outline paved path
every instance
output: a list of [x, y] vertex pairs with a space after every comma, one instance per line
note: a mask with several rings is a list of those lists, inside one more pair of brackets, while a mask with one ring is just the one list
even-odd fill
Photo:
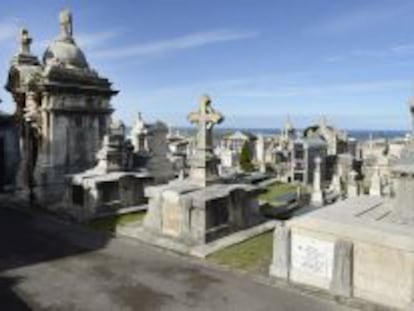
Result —
[[32, 216], [0, 208], [0, 310], [11, 310], [149, 310], [246, 310], [278, 310], [299, 311], [350, 310], [331, 301], [305, 295], [290, 289], [276, 288], [255, 283], [247, 277], [206, 267], [193, 259], [186, 258], [128, 240], [122, 239], [107, 240], [104, 236], [46, 220], [42, 217]]

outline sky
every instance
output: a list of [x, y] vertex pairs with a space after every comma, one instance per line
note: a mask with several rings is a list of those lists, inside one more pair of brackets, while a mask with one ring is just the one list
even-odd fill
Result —
[[[112, 101], [116, 116], [130, 126], [139, 110], [147, 121], [161, 120], [172, 126], [188, 126], [186, 118], [188, 113], [197, 109], [199, 96], [209, 94], [213, 101], [213, 106], [226, 116], [224, 127], [279, 128], [284, 126], [284, 121], [289, 114], [296, 127], [303, 127], [318, 120], [324, 114], [330, 122], [342, 128], [353, 129], [409, 129], [411, 125], [407, 102], [413, 96], [414, 74], [414, 2], [410, 0], [349, 0], [343, 1], [321, 0], [113, 0], [86, 1], [74, 0], [0, 1], [0, 78], [2, 86], [6, 83], [9, 62], [17, 50], [17, 35], [20, 27], [27, 27], [34, 41], [32, 51], [41, 58], [48, 44], [59, 34], [58, 14], [61, 9], [70, 8], [74, 17], [74, 38], [85, 53], [90, 66], [109, 79], [120, 92]], [[1, 87], [1, 111], [13, 112], [15, 106], [10, 95]]]

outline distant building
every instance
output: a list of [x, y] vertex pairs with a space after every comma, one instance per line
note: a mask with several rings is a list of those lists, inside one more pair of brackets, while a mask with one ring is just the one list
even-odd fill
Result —
[[219, 144], [219, 151], [222, 164], [223, 167], [239, 167], [239, 160], [242, 150], [243, 146], [247, 143], [249, 149], [253, 159], [251, 160], [256, 160], [256, 146], [257, 136], [251, 133], [243, 131], [235, 131], [237, 132], [223, 136]]
[[305, 184], [309, 184], [313, 182], [313, 175], [315, 163], [315, 160], [318, 156], [321, 160], [321, 173], [324, 177], [324, 172], [325, 162], [327, 154], [327, 143], [322, 139], [318, 137], [314, 138], [304, 138], [298, 138], [292, 142], [291, 151], [291, 157], [290, 162], [291, 166], [290, 181], [293, 182], [297, 182]]

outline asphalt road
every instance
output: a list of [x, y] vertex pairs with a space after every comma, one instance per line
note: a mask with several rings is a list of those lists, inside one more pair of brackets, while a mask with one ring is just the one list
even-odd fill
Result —
[[0, 310], [141, 310], [248, 310], [276, 310], [297, 311], [351, 310], [346, 307], [337, 305], [332, 301], [304, 294], [288, 288], [276, 288], [257, 283], [245, 276], [223, 271], [208, 267], [196, 260], [180, 256], [147, 246], [134, 241], [120, 238], [109, 240], [104, 236], [45, 219], [39, 216], [31, 216], [18, 212], [0, 208]]

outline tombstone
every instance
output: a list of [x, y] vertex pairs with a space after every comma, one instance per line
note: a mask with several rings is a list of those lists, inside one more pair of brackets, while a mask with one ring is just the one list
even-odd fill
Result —
[[321, 158], [316, 156], [315, 161], [315, 165], [313, 181], [313, 189], [311, 197], [311, 204], [315, 206], [323, 206], [324, 202], [324, 200], [322, 188], [321, 183], [322, 179], [321, 172]]
[[168, 143], [167, 141], [168, 129], [167, 125], [160, 121], [153, 123], [146, 123], [143, 118], [141, 113], [138, 114], [130, 134], [133, 149], [136, 168], [145, 168], [153, 176], [155, 183], [161, 183], [166, 182], [174, 178], [175, 174], [173, 170], [173, 165], [168, 158]]
[[369, 195], [374, 196], [379, 196], [383, 195], [383, 190], [382, 179], [380, 173], [379, 167], [375, 167], [374, 172], [371, 178], [371, 182], [369, 191]]
[[341, 178], [338, 173], [335, 173], [332, 178], [331, 187], [331, 188], [336, 194], [340, 194], [342, 193], [342, 189]]
[[348, 178], [347, 189], [347, 196], [350, 198], [354, 197], [359, 196], [360, 192], [359, 185], [357, 179], [358, 173], [354, 170], [352, 170], [349, 174]]
[[[190, 161], [191, 166], [188, 177], [174, 180], [167, 184], [146, 188], [145, 192], [149, 200], [149, 208], [143, 223], [142, 231], [138, 236], [150, 243], [188, 253], [195, 247], [205, 244], [234, 232], [248, 228], [258, 223], [261, 219], [259, 215], [259, 208], [256, 196], [263, 191], [255, 186], [244, 184], [223, 184], [218, 174], [218, 161], [213, 152], [212, 130], [215, 125], [221, 123], [224, 117], [211, 106], [211, 99], [207, 96], [202, 96], [198, 111], [190, 114], [188, 118], [190, 122], [196, 124], [197, 130], [194, 153]], [[179, 245], [178, 249], [173, 247]]]
[[132, 144], [134, 147], [134, 152], [137, 153], [144, 153], [148, 152], [148, 146], [146, 137], [148, 134], [148, 130], [146, 126], [142, 117], [142, 113], [138, 112], [137, 117], [132, 128], [130, 136], [131, 136], [131, 140]]
[[264, 138], [262, 134], [259, 134], [256, 143], [256, 155], [257, 161], [259, 165], [259, 169], [261, 173], [266, 173], [265, 153], [265, 142]]

